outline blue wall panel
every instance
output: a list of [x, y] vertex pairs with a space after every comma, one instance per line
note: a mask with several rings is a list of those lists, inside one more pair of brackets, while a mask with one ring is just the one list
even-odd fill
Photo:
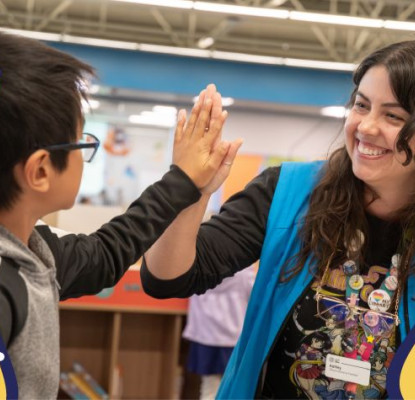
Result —
[[170, 92], [178, 94], [195, 95], [205, 86], [211, 82], [215, 83], [222, 95], [244, 100], [272, 102], [288, 104], [320, 106], [333, 105], [344, 105], [347, 101], [352, 88], [351, 73], [347, 72], [331, 71], [264, 65], [178, 56], [85, 46], [62, 43], [50, 43], [50, 45], [74, 55], [91, 64], [96, 68], [101, 82], [105, 85], [116, 87], [158, 92]]

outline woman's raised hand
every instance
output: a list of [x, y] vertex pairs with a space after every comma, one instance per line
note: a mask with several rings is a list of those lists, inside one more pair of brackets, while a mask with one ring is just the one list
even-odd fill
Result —
[[228, 113], [222, 110], [222, 101], [221, 96], [217, 91], [215, 85], [211, 84], [201, 92], [188, 120], [186, 122], [186, 110], [180, 110], [175, 134], [173, 154], [173, 163], [180, 167], [203, 193], [212, 193], [221, 185], [228, 175], [232, 163], [237, 151], [241, 145], [241, 141], [230, 143], [221, 140], [222, 129]]
[[[220, 138], [223, 125], [227, 116], [227, 111], [218, 110], [216, 86], [212, 84], [200, 93], [198, 101], [195, 104], [188, 120], [186, 122], [186, 110], [180, 110], [175, 134], [173, 154], [173, 163], [180, 167], [190, 178], [200, 190], [209, 183], [217, 171], [229, 149], [229, 144], [222, 142]], [[212, 119], [212, 111], [214, 115]]]

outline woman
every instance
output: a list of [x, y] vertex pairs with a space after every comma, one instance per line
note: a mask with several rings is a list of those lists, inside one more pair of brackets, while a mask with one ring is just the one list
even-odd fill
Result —
[[[350, 101], [350, 109], [344, 125], [345, 145], [333, 153], [327, 162], [289, 163], [265, 171], [226, 203], [219, 214], [199, 228], [198, 224], [210, 195], [224, 179], [235, 152], [230, 150], [227, 161], [210, 184], [203, 188], [204, 195], [198, 203], [183, 211], [146, 255], [146, 263], [142, 269], [142, 280], [148, 293], [160, 297], [174, 297], [200, 293], [216, 285], [224, 278], [261, 258], [260, 267], [247, 312], [242, 334], [225, 373], [218, 396], [222, 398], [289, 398], [306, 397], [307, 393], [289, 379], [289, 373], [306, 332], [322, 330], [327, 319], [335, 315], [338, 328], [351, 347], [337, 355], [333, 350], [328, 355], [323, 379], [316, 379], [313, 388], [307, 387], [308, 392], [319, 393], [320, 398], [353, 398], [363, 396], [363, 390], [371, 384], [370, 357], [379, 350], [381, 343], [388, 339], [387, 361], [391, 360], [398, 345], [415, 322], [415, 302], [410, 300], [415, 292], [415, 278], [409, 274], [410, 262], [414, 254], [413, 227], [415, 220], [415, 163], [413, 159], [415, 122], [415, 40], [389, 46], [375, 52], [364, 59], [353, 76], [355, 86]], [[353, 358], [357, 367], [347, 375], [339, 375], [335, 365], [344, 373], [344, 359]], [[379, 385], [380, 398], [385, 395], [385, 387], [383, 381]], [[357, 378], [359, 368], [365, 373]]]

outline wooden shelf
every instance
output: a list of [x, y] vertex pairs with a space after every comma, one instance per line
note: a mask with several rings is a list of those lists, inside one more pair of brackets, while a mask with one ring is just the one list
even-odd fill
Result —
[[76, 307], [63, 305], [60, 313], [61, 327], [61, 371], [70, 371], [73, 361], [79, 361], [109, 394], [111, 398], [120, 398], [117, 392], [116, 373], [120, 370], [122, 390], [121, 399], [172, 399], [177, 397], [177, 385], [178, 379], [180, 346], [183, 318], [182, 313], [150, 313], [147, 309], [143, 312], [129, 310], [119, 311], [99, 309]]

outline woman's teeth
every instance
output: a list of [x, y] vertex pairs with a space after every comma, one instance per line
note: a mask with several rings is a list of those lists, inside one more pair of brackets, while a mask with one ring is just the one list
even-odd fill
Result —
[[363, 142], [359, 142], [358, 147], [358, 151], [362, 154], [372, 156], [377, 156], [381, 155], [386, 154], [388, 150], [383, 150], [366, 147], [361, 143]]

